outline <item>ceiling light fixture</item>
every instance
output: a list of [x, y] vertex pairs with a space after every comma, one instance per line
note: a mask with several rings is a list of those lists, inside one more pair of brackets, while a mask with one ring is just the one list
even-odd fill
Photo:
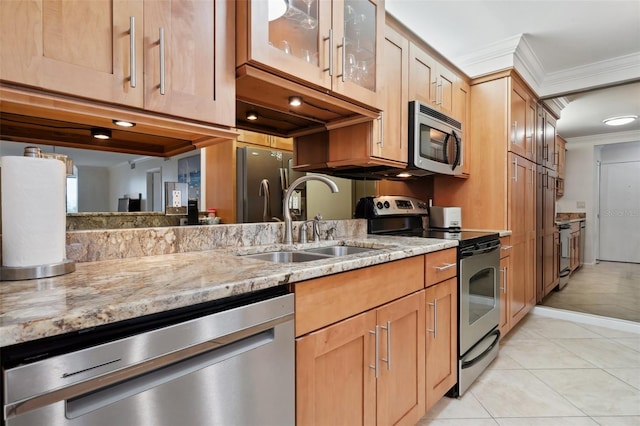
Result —
[[636, 115], [628, 115], [626, 116], [621, 116], [608, 118], [603, 120], [603, 123], [607, 125], [614, 126], [618, 126], [627, 124], [632, 122], [638, 118], [638, 116]]
[[112, 124], [123, 127], [133, 127], [137, 124], [135, 123], [123, 120], [119, 120], [115, 119], [111, 121], [114, 123]]
[[110, 139], [112, 135], [112, 134], [110, 129], [100, 128], [91, 128], [91, 133], [94, 138], [103, 140]]
[[279, 18], [285, 14], [288, 8], [288, 0], [268, 0], [268, 21], [272, 21]]
[[397, 173], [396, 177], [403, 178], [407, 178], [413, 176], [409, 173], [403, 172], [398, 174]]
[[258, 113], [257, 112], [252, 110], [253, 111], [247, 111], [246, 114], [246, 119], [249, 120], [254, 121], [258, 119], [259, 117]]
[[290, 106], [295, 107], [302, 105], [303, 101], [302, 97], [300, 96], [291, 96], [288, 98], [289, 104]]

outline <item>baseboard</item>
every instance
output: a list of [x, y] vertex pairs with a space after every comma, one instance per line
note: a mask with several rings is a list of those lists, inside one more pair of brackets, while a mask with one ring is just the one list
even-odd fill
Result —
[[591, 314], [541, 306], [535, 306], [530, 313], [537, 316], [559, 319], [581, 323], [609, 328], [621, 331], [640, 334], [640, 323], [626, 320], [606, 317]]

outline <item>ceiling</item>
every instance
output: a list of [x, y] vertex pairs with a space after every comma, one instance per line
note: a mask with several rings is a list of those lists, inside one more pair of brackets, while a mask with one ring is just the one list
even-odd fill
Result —
[[640, 115], [640, 36], [640, 1], [594, 0], [482, 1], [386, 0], [386, 10], [471, 77], [514, 66], [540, 97], [547, 99], [556, 98], [558, 110], [563, 107], [557, 133], [566, 138], [572, 138], [618, 132], [640, 131], [640, 119], [627, 126], [610, 127], [602, 124], [604, 118], [620, 115]]

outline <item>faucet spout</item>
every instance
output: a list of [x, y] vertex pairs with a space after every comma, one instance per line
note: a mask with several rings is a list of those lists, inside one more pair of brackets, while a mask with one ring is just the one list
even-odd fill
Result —
[[286, 191], [283, 202], [283, 211], [285, 226], [283, 241], [284, 244], [292, 244], [293, 240], [292, 219], [289, 207], [291, 197], [297, 186], [305, 182], [315, 180], [325, 183], [331, 189], [332, 193], [337, 193], [339, 190], [335, 182], [326, 176], [320, 175], [308, 175], [299, 178], [292, 183]]

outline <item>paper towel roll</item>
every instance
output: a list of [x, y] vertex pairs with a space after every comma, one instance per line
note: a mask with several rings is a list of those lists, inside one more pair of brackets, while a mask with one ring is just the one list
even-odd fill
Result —
[[66, 181], [65, 166], [60, 160], [39, 158], [5, 156], [0, 159], [1, 173], [2, 231], [2, 265], [10, 267], [23, 267], [54, 264], [62, 262], [65, 258], [66, 228]]

